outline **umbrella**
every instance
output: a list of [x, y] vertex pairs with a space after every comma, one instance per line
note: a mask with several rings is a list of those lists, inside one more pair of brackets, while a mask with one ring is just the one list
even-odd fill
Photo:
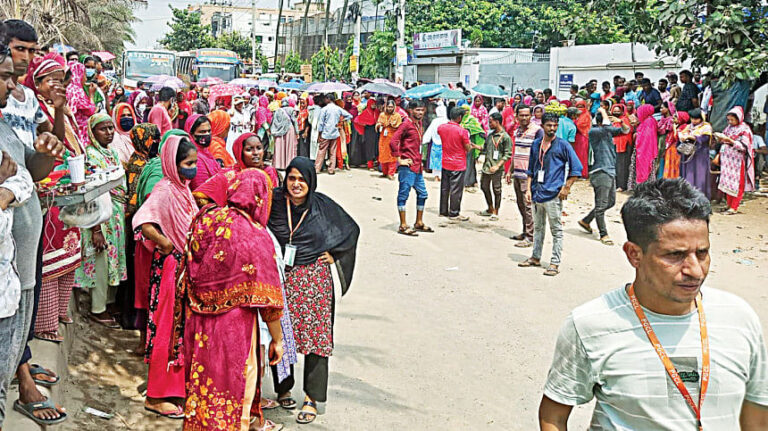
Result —
[[201, 79], [197, 83], [198, 85], [203, 87], [208, 86], [212, 86], [219, 85], [224, 83], [222, 79], [215, 77], [209, 77]]
[[383, 78], [377, 78], [372, 81], [374, 83], [381, 83], [388, 84], [400, 89], [404, 92], [406, 91], [404, 86], [398, 83], [395, 83]]
[[280, 89], [291, 90], [296, 90], [301, 88], [303, 84], [303, 83], [291, 81], [291, 82], [281, 84], [278, 86]]
[[479, 84], [472, 89], [474, 92], [483, 96], [492, 97], [506, 97], [509, 95], [498, 86], [490, 84]]
[[395, 97], [405, 95], [405, 91], [398, 88], [394, 85], [390, 83], [380, 83], [372, 82], [362, 86], [357, 90], [361, 92], [366, 91], [373, 93], [395, 96]]
[[108, 62], [116, 58], [116, 56], [110, 52], [106, 51], [92, 51], [91, 54], [99, 57], [102, 61], [107, 62]]
[[154, 79], [151, 81], [143, 81], [152, 83], [151, 90], [154, 91], [158, 91], [164, 87], [169, 87], [178, 90], [185, 88], [186, 84], [180, 79], [176, 77], [172, 77], [167, 75], [157, 75], [163, 78], [161, 79], [156, 79], [156, 77], [151, 77], [148, 79]]
[[216, 98], [221, 97], [232, 96], [240, 94], [244, 92], [242, 88], [236, 85], [228, 84], [218, 84], [210, 87], [209, 103], [212, 107], [215, 106], [215, 102]]
[[303, 79], [299, 78], [294, 78], [289, 81], [292, 82], [296, 82], [300, 84], [304, 84], [305, 81]]
[[326, 82], [320, 83], [313, 84], [305, 90], [311, 93], [326, 93], [342, 91], [352, 91], [353, 89], [349, 86], [345, 84], [337, 82]]
[[266, 89], [267, 88], [274, 88], [278, 87], [278, 83], [274, 81], [266, 79], [261, 79], [257, 81], [259, 86], [257, 87]]
[[421, 99], [436, 96], [446, 88], [439, 84], [424, 84], [405, 91], [405, 97], [412, 99]]
[[230, 85], [235, 85], [237, 86], [246, 88], [257, 87], [259, 86], [259, 81], [247, 78], [237, 78], [229, 82]]
[[455, 90], [446, 88], [440, 93], [437, 95], [440, 97], [447, 100], [457, 100], [464, 99], [467, 97], [466, 96], [463, 92], [459, 90]]
[[143, 82], [148, 83], [154, 83], [163, 82], [173, 78], [176, 78], [169, 75], [163, 74], [159, 75], [154, 75], [147, 78], [143, 80]]
[[53, 45], [53, 49], [57, 52], [61, 54], [63, 54], [74, 51], [76, 50], [73, 47], [59, 43]]

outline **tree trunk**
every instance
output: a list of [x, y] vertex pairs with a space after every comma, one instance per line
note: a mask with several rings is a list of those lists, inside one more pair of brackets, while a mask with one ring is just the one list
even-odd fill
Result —
[[301, 35], [300, 39], [301, 41], [300, 55], [302, 59], [305, 58], [306, 48], [305, 50], [306, 42], [305, 38], [307, 34], [308, 16], [309, 11], [312, 0], [304, 0], [307, 2], [305, 8], [301, 31]]
[[[276, 30], [275, 43], [274, 60], [273, 64], [277, 64], [279, 45], [279, 35], [281, 23], [283, 8], [283, 0], [279, 0], [279, 10], [277, 23]], [[281, 73], [276, 70], [275, 73]]]
[[340, 14], [340, 21], [338, 27], [336, 44], [340, 50], [343, 48], [341, 43], [343, 32], [344, 23], [346, 16], [348, 8], [348, 4], [349, 0], [344, 0], [341, 16]]
[[328, 43], [328, 35], [329, 17], [331, 0], [327, 0], [325, 12], [324, 34], [324, 46], [327, 47]]
[[375, 14], [374, 29], [374, 33], [378, 31], [378, 16], [379, 8], [381, 1], [382, 0], [377, 0], [376, 3]]

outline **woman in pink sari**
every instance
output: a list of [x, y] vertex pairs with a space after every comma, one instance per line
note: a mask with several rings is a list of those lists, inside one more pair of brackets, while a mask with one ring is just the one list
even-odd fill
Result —
[[489, 131], [489, 115], [487, 109], [483, 104], [484, 100], [482, 95], [477, 94], [474, 99], [473, 104], [471, 108], [470, 114], [478, 120], [486, 133]]
[[639, 124], [636, 130], [635, 150], [634, 169], [630, 169], [630, 189], [634, 188], [633, 186], [647, 181], [651, 176], [654, 161], [658, 153], [658, 128], [657, 121], [653, 118], [654, 106], [646, 104], [640, 106], [637, 110]]
[[[96, 111], [96, 106], [84, 90], [85, 74], [85, 66], [81, 63], [72, 61], [68, 63], [71, 74], [71, 79], [66, 91], [68, 106], [76, 121], [78, 126], [78, 138], [83, 145], [90, 145], [90, 139], [88, 135], [88, 120]], [[89, 87], [95, 89], [95, 86]]]
[[276, 430], [282, 427], [264, 419], [260, 408], [262, 362], [259, 352], [260, 341], [259, 316], [266, 323], [271, 340], [269, 347], [270, 364], [276, 365], [283, 356], [283, 335], [280, 319], [283, 313], [284, 301], [276, 245], [266, 227], [271, 209], [273, 185], [265, 171], [248, 168], [232, 178], [226, 188], [225, 206], [211, 204], [204, 207], [193, 220], [187, 244], [187, 253], [182, 263], [176, 300], [173, 357], [180, 360], [181, 352], [188, 376], [186, 396], [184, 430], [249, 430], [252, 424], [258, 426], [257, 430]]
[[744, 112], [742, 107], [737, 106], [727, 113], [728, 126], [723, 130], [722, 134], [715, 135], [722, 144], [719, 155], [721, 171], [718, 189], [726, 194], [727, 208], [724, 212], [729, 216], [737, 213], [745, 191], [751, 191], [755, 190], [753, 133], [748, 125], [744, 123]]
[[183, 407], [170, 399], [185, 397], [185, 374], [181, 363], [169, 364], [173, 328], [176, 285], [176, 270], [184, 250], [187, 233], [197, 208], [189, 188], [189, 181], [196, 176], [197, 151], [193, 143], [186, 136], [170, 136], [162, 147], [160, 155], [164, 177], [155, 185], [147, 200], [136, 213], [133, 219], [133, 229], [141, 228], [142, 242], [154, 251], [151, 267], [147, 338], [145, 360], [149, 365], [145, 410], [173, 419], [183, 419]]

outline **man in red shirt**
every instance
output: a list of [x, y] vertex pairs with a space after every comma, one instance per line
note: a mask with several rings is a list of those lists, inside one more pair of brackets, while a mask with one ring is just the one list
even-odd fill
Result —
[[[397, 158], [399, 187], [397, 202], [400, 221], [399, 233], [410, 236], [418, 236], [418, 232], [434, 232], [431, 228], [426, 226], [423, 221], [424, 206], [428, 196], [422, 172], [421, 144], [424, 131], [422, 122], [426, 109], [422, 100], [414, 100], [409, 103], [408, 110], [408, 115], [392, 137], [390, 145], [393, 157]], [[416, 221], [412, 229], [406, 223], [406, 204], [412, 187], [417, 193], [417, 210]]]
[[454, 107], [451, 111], [449, 117], [450, 121], [438, 127], [438, 133], [442, 142], [443, 151], [442, 158], [442, 169], [440, 203], [439, 214], [458, 221], [468, 221], [468, 217], [460, 215], [460, 208], [463, 191], [464, 176], [467, 163], [467, 154], [470, 148], [469, 132], [464, 128], [460, 124], [465, 112], [464, 108]]
[[172, 129], [172, 125], [169, 111], [175, 102], [176, 96], [176, 92], [173, 88], [167, 87], [163, 87], [159, 92], [159, 101], [151, 110], [148, 117], [148, 122], [156, 125], [160, 131], [161, 135]]

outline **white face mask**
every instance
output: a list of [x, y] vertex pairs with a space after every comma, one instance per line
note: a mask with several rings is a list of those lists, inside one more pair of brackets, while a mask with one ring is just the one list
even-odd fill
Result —
[[143, 114], [145, 111], [147, 107], [147, 105], [145, 104], [140, 104], [139, 106], [138, 104], [138, 109], [141, 114]]

